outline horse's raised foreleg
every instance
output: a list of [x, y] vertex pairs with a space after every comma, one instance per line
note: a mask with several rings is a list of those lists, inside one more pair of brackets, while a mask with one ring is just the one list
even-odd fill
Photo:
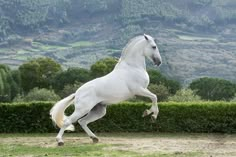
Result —
[[95, 134], [89, 129], [87, 125], [92, 122], [97, 120], [103, 117], [106, 113], [106, 105], [101, 104], [97, 104], [86, 116], [82, 118], [78, 121], [81, 126], [88, 135], [93, 141], [93, 143], [97, 143], [99, 140]]
[[71, 115], [64, 120], [64, 123], [59, 132], [56, 138], [57, 142], [58, 142], [58, 146], [60, 146], [64, 145], [64, 140], [63, 142], [62, 137], [64, 133], [64, 132], [68, 126], [69, 126], [73, 123], [77, 121], [78, 119], [82, 117], [89, 112], [89, 110], [83, 109], [84, 110], [80, 109], [75, 109], [75, 110], [72, 115]]
[[142, 88], [138, 91], [137, 95], [138, 95], [150, 98], [152, 101], [152, 106], [148, 111], [148, 109], [144, 111], [143, 116], [143, 117], [148, 115], [152, 114], [151, 119], [152, 117], [152, 121], [155, 121], [159, 112], [157, 101], [157, 96], [149, 91], [148, 89]]

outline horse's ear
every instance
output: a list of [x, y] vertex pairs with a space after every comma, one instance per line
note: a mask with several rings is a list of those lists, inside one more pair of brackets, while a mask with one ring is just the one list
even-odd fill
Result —
[[144, 34], [144, 38], [148, 41], [149, 40], [146, 34]]

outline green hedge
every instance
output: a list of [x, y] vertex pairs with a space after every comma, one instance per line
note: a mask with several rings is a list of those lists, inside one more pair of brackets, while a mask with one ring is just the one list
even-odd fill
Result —
[[[89, 125], [91, 129], [96, 132], [200, 132], [236, 133], [236, 103], [222, 102], [194, 102], [182, 103], [169, 102], [167, 103], [159, 103], [160, 112], [157, 121], [151, 124], [150, 117], [141, 118], [144, 110], [150, 107], [150, 104], [140, 103], [124, 103], [122, 104], [109, 106], [105, 117]], [[53, 132], [57, 132], [59, 128], [55, 128], [52, 123], [49, 116], [49, 111], [53, 104], [52, 102], [33, 102], [29, 103], [18, 103], [8, 104], [6, 103], [0, 104], [0, 133], [12, 133]], [[79, 125], [77, 124], [77, 131], [82, 131]], [[72, 112], [73, 108], [70, 108], [68, 112]]]

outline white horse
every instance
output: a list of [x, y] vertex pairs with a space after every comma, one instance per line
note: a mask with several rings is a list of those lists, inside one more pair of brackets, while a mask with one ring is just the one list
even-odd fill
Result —
[[[126, 46], [123, 50], [121, 57], [112, 72], [102, 77], [93, 80], [86, 83], [82, 86], [73, 94], [61, 100], [54, 105], [50, 112], [51, 117], [54, 122], [61, 128], [56, 138], [59, 146], [64, 144], [62, 137], [65, 130], [74, 130], [74, 126], [71, 124], [78, 120], [78, 122], [94, 143], [98, 142], [97, 136], [89, 129], [87, 125], [91, 122], [103, 117], [106, 113], [106, 109], [107, 105], [114, 104], [128, 99], [136, 95], [148, 97], [152, 100], [152, 104], [151, 108], [144, 111], [143, 116], [146, 116], [152, 114], [152, 118], [154, 121], [157, 117], [159, 111], [157, 103], [157, 99], [156, 95], [152, 93], [147, 89], [149, 82], [149, 76], [146, 70], [145, 57], [146, 57], [153, 61], [155, 65], [160, 66], [162, 60], [158, 49], [156, 44], [151, 36], [143, 34], [145, 36], [138, 36], [132, 39]], [[64, 114], [65, 109], [74, 102], [75, 109], [72, 115], [67, 118]]]

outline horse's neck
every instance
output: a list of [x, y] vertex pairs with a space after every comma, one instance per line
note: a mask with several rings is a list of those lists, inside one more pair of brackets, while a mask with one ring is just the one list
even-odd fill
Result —
[[119, 64], [124, 65], [122, 64], [126, 64], [134, 68], [141, 68], [145, 70], [146, 70], [145, 56], [143, 56], [141, 51], [143, 50], [142, 46], [138, 46], [134, 49], [130, 50], [131, 51], [127, 53], [125, 57], [121, 57], [120, 62], [119, 60]]
[[133, 55], [135, 56], [128, 57], [123, 60], [125, 63], [133, 67], [138, 68], [146, 69], [145, 57], [140, 55], [141, 56], [137, 55]]

